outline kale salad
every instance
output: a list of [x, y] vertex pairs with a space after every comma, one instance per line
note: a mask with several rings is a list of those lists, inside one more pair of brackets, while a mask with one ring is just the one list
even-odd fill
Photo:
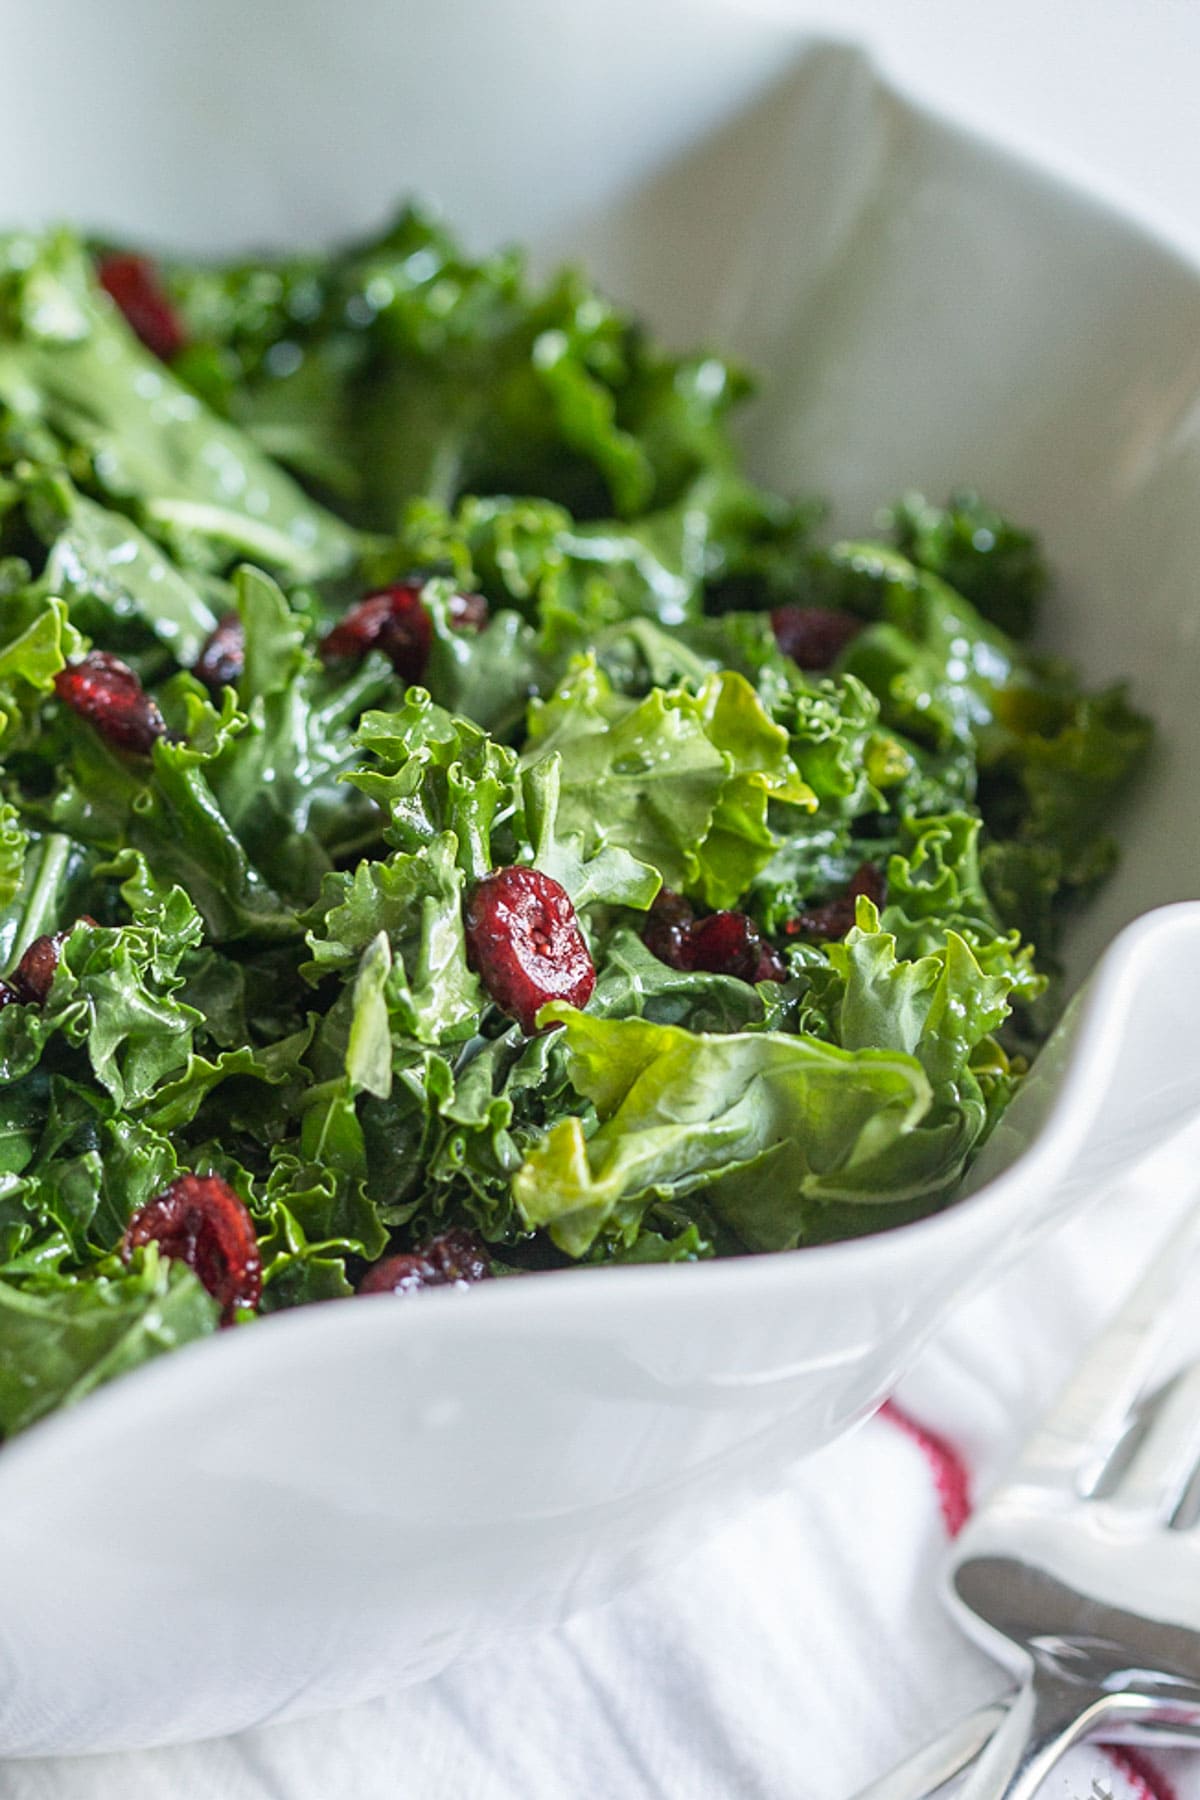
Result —
[[335, 252], [217, 266], [165, 261], [61, 231], [0, 239], [0, 1436], [169, 1348], [284, 1307], [585, 1265], [685, 1260], [810, 1246], [903, 1223], [947, 1205], [1053, 1019], [1054, 950], [1065, 918], [1111, 866], [1113, 796], [1144, 755], [1150, 731], [1119, 686], [1085, 692], [1071, 668], [1028, 647], [1048, 582], [1035, 540], [972, 494], [898, 500], [858, 542], [830, 541], [820, 509], [750, 482], [729, 429], [748, 377], [713, 353], [671, 355], [571, 269], [538, 284], [515, 253], [470, 260], [437, 222], [410, 208], [377, 240]]

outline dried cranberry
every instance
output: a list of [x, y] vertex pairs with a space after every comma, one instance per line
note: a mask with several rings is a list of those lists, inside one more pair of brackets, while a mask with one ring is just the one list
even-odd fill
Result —
[[404, 1294], [430, 1287], [451, 1285], [465, 1287], [491, 1276], [491, 1268], [485, 1250], [472, 1233], [462, 1228], [453, 1228], [435, 1237], [415, 1251], [386, 1257], [369, 1269], [359, 1286], [359, 1294]]
[[397, 656], [419, 674], [423, 673], [432, 641], [432, 627], [419, 599], [420, 587], [405, 585], [368, 595], [352, 607], [321, 641], [320, 653], [326, 660], [343, 659], [361, 660], [371, 649], [378, 649], [389, 656], [406, 679], [418, 678], [399, 666]]
[[54, 686], [59, 699], [90, 723], [104, 739], [119, 749], [148, 754], [155, 741], [168, 735], [166, 724], [156, 702], [146, 693], [135, 673], [123, 661], [107, 653], [95, 651], [58, 672]]
[[461, 594], [456, 592], [451, 595], [448, 610], [451, 625], [457, 630], [484, 631], [489, 621], [489, 606], [485, 597], [480, 593]]
[[[28, 945], [6, 985], [10, 988], [12, 997], [25, 1004], [45, 1004], [60, 960], [62, 949], [74, 929], [73, 925], [54, 934], [44, 934], [35, 939]], [[97, 922], [89, 915], [83, 915], [77, 922], [94, 926]]]
[[98, 282], [114, 301], [141, 342], [155, 355], [165, 362], [170, 362], [186, 345], [187, 333], [177, 312], [164, 289], [154, 264], [149, 258], [127, 253], [112, 253], [101, 258], [97, 270]]
[[222, 617], [207, 638], [191, 671], [215, 696], [226, 686], [236, 686], [243, 673], [245, 657], [245, 635], [243, 623], [238, 612], [230, 611]]
[[870, 899], [876, 907], [882, 908], [886, 899], [886, 877], [879, 865], [873, 861], [867, 861], [860, 865], [851, 880], [849, 888], [850, 895], [855, 898], [861, 896]]
[[688, 966], [684, 959], [685, 940], [694, 921], [694, 913], [691, 905], [684, 897], [664, 887], [659, 892], [651, 906], [643, 934], [643, 942], [658, 959], [676, 969], [683, 969]]
[[[321, 642], [320, 651], [325, 659], [360, 659], [375, 648], [388, 657], [401, 678], [410, 685], [424, 680], [433, 643], [432, 621], [422, 601], [423, 583], [411, 581], [371, 594], [351, 608]], [[484, 596], [453, 594], [449, 604], [449, 619], [454, 628], [482, 630], [488, 621], [488, 607]]]
[[845, 647], [863, 628], [863, 622], [851, 614], [826, 608], [786, 605], [775, 608], [770, 614], [771, 624], [779, 649], [794, 660], [800, 668], [809, 671], [821, 671], [830, 668]]
[[559, 883], [543, 873], [527, 867], [505, 867], [478, 882], [466, 907], [465, 926], [468, 954], [492, 1000], [519, 1023], [527, 1034], [534, 1030], [537, 1011], [550, 1000], [564, 1000], [577, 1007], [585, 1007], [595, 987], [595, 969], [569, 896]]
[[253, 1222], [242, 1200], [222, 1177], [184, 1174], [139, 1209], [130, 1220], [121, 1247], [127, 1261], [135, 1248], [156, 1241], [163, 1256], [184, 1261], [222, 1308], [222, 1321], [229, 1324], [238, 1308], [258, 1308], [262, 1286], [261, 1260]]
[[854, 874], [845, 893], [822, 905], [805, 911], [787, 925], [788, 935], [801, 935], [828, 940], [843, 938], [855, 923], [857, 897], [866, 896], [877, 906], [882, 908], [886, 895], [886, 882], [883, 872], [875, 862], [864, 862]]
[[45, 1004], [58, 964], [62, 948], [70, 931], [63, 931], [52, 935], [42, 935], [32, 941], [28, 946], [9, 980], [15, 998], [26, 1004]]
[[777, 950], [769, 943], [764, 941], [760, 952], [759, 961], [753, 976], [754, 983], [766, 981], [781, 983], [787, 980], [787, 966]]
[[696, 923], [689, 932], [683, 947], [686, 968], [731, 976], [750, 983], [755, 979], [762, 955], [763, 941], [757, 928], [747, 915], [734, 911], [719, 911]]
[[786, 968], [781, 958], [747, 915], [734, 911], [720, 911], [698, 921], [688, 900], [670, 890], [662, 889], [654, 902], [642, 937], [648, 948], [661, 960], [673, 968], [723, 974], [749, 982], [768, 980], [781, 982], [786, 979]]

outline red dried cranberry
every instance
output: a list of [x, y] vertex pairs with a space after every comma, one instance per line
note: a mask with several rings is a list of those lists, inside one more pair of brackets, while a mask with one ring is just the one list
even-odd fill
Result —
[[191, 671], [215, 696], [226, 686], [236, 686], [243, 673], [245, 657], [245, 635], [243, 623], [238, 612], [230, 611], [222, 617], [207, 638]]
[[830, 668], [846, 646], [863, 628], [863, 622], [851, 614], [826, 608], [786, 605], [775, 608], [770, 614], [771, 624], [779, 649], [794, 660], [800, 668], [809, 671], [821, 671]]
[[361, 660], [371, 649], [379, 649], [391, 657], [394, 639], [399, 640], [401, 657], [406, 649], [422, 674], [432, 640], [432, 629], [419, 599], [420, 590], [418, 586], [406, 585], [368, 595], [352, 607], [321, 641], [320, 653], [326, 660], [343, 659]]
[[24, 1004], [45, 1004], [58, 964], [62, 947], [70, 932], [64, 931], [51, 935], [42, 935], [32, 941], [23, 954], [9, 981], [14, 997]]
[[480, 593], [460, 594], [456, 592], [451, 595], [448, 609], [450, 622], [455, 629], [481, 632], [487, 627], [489, 620], [489, 607], [486, 598]]
[[261, 1261], [253, 1222], [242, 1200], [222, 1177], [184, 1174], [139, 1209], [130, 1220], [121, 1247], [127, 1261], [134, 1249], [156, 1241], [163, 1256], [184, 1261], [222, 1308], [222, 1323], [230, 1323], [239, 1308], [257, 1309], [261, 1296], [262, 1282]]
[[98, 264], [97, 273], [100, 285], [112, 298], [139, 339], [151, 352], [165, 362], [170, 362], [185, 346], [188, 337], [182, 321], [164, 289], [154, 264], [149, 258], [128, 253], [113, 253], [103, 257]]
[[870, 899], [876, 907], [882, 908], [886, 899], [886, 877], [879, 865], [873, 861], [867, 861], [860, 865], [851, 880], [849, 888], [850, 895], [855, 898], [862, 896]]
[[786, 926], [789, 935], [801, 935], [828, 940], [843, 938], [855, 924], [857, 898], [864, 895], [881, 908], [886, 898], [886, 882], [883, 872], [875, 862], [864, 862], [854, 874], [845, 893], [818, 907], [804, 911]]
[[377, 640], [378, 646], [388, 658], [396, 672], [405, 683], [410, 685], [421, 682], [425, 677], [433, 642], [432, 620], [420, 600], [420, 586], [402, 586], [390, 592], [391, 609]]
[[[371, 594], [351, 608], [321, 642], [320, 651], [325, 659], [360, 659], [374, 648], [386, 655], [402, 679], [410, 686], [424, 679], [433, 643], [432, 621], [422, 602], [423, 582], [411, 581]], [[450, 623], [456, 628], [482, 630], [488, 621], [487, 603], [483, 596], [453, 594], [449, 604]]]
[[685, 940], [694, 921], [693, 908], [684, 897], [664, 887], [659, 892], [651, 906], [643, 933], [643, 940], [647, 947], [657, 958], [673, 968], [682, 969], [688, 966], [684, 959]]
[[[28, 945], [6, 985], [10, 988], [12, 997], [25, 1004], [45, 1004], [60, 960], [62, 948], [74, 929], [73, 925], [54, 934], [44, 934], [35, 939]], [[82, 915], [77, 922], [94, 926], [97, 922], [89, 915]]]
[[686, 937], [683, 948], [684, 966], [690, 969], [731, 976], [750, 983], [755, 979], [762, 955], [763, 941], [757, 928], [747, 915], [734, 911], [719, 911], [693, 925]]
[[466, 907], [465, 926], [468, 954], [492, 1000], [519, 1023], [526, 1033], [533, 1033], [537, 1011], [550, 1000], [563, 1000], [577, 1007], [585, 1007], [595, 987], [595, 969], [569, 896], [559, 883], [543, 873], [527, 867], [508, 867], [492, 873], [477, 884]]
[[770, 943], [763, 941], [758, 964], [752, 977], [755, 983], [766, 981], [781, 983], [787, 980], [787, 968], [783, 959], [775, 948]]
[[453, 1228], [435, 1237], [415, 1251], [386, 1257], [369, 1269], [358, 1290], [360, 1294], [406, 1294], [430, 1287], [450, 1285], [464, 1287], [490, 1277], [492, 1272], [486, 1253], [474, 1234], [462, 1228]]
[[107, 653], [95, 651], [58, 672], [54, 680], [58, 698], [90, 723], [104, 739], [119, 749], [148, 754], [155, 741], [168, 735], [166, 724], [156, 702], [146, 693], [135, 673], [123, 661]]
[[734, 911], [720, 911], [696, 922], [690, 902], [670, 890], [662, 889], [652, 906], [642, 938], [649, 949], [662, 961], [674, 968], [724, 974], [749, 982], [786, 980], [786, 968], [781, 958], [747, 915]]

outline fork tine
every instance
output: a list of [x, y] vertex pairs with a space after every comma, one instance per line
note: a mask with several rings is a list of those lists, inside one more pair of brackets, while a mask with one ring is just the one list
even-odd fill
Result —
[[[1183, 1304], [1191, 1297], [1200, 1237], [1200, 1206], [1191, 1206], [1128, 1299], [1095, 1341], [1020, 1454], [1009, 1478], [1038, 1485], [1067, 1486], [1086, 1496], [1096, 1488]], [[1147, 1475], [1157, 1478], [1147, 1461]], [[1155, 1428], [1154, 1440], [1165, 1442]]]
[[1160, 1518], [1172, 1518], [1187, 1494], [1200, 1462], [1200, 1363], [1194, 1363], [1179, 1372], [1151, 1412], [1147, 1429], [1108, 1501], [1108, 1506], [1126, 1513], [1148, 1513]]

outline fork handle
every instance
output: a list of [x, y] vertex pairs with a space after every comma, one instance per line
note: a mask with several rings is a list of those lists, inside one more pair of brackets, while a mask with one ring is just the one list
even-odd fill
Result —
[[931, 1800], [972, 1763], [998, 1728], [1015, 1696], [1014, 1690], [999, 1699], [985, 1704], [960, 1718], [854, 1796], [851, 1800]]
[[1042, 1670], [1036, 1670], [1033, 1679], [1020, 1689], [961, 1790], [961, 1800], [1033, 1800], [1063, 1753], [1092, 1734], [1104, 1709], [1104, 1696], [1087, 1697], [1078, 1687], [1072, 1688]]
[[1143, 1695], [1126, 1691], [1090, 1692], [1064, 1680], [1052, 1671], [1037, 1665], [1030, 1683], [1020, 1690], [961, 1790], [960, 1800], [1034, 1800], [1062, 1755], [1080, 1743], [1101, 1739], [1116, 1741], [1131, 1738], [1147, 1740], [1192, 1737], [1200, 1732], [1200, 1707], [1177, 1693], [1173, 1697]]

